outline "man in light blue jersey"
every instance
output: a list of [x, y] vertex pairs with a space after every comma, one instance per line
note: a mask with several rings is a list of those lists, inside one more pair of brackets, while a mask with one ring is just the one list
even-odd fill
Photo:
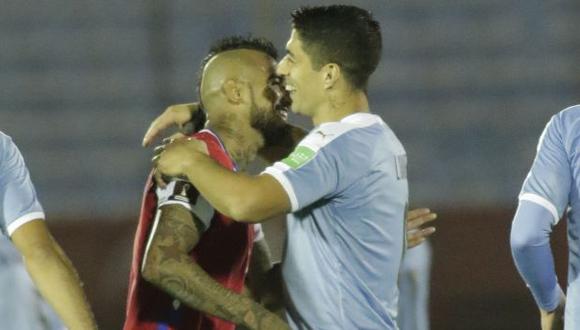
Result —
[[17, 251], [23, 256], [26, 269], [42, 295], [50, 304], [69, 329], [96, 329], [94, 318], [83, 291], [82, 286], [74, 268], [58, 244], [50, 234], [44, 220], [44, 212], [38, 200], [27, 169], [22, 156], [10, 137], [0, 132], [0, 236], [0, 295], [0, 329], [44, 329], [50, 326], [44, 306], [39, 302], [20, 263], [20, 256], [16, 254], [5, 235], [9, 237]]
[[[287, 45], [288, 55], [278, 64], [278, 73], [284, 77], [292, 102], [292, 110], [311, 117], [316, 127], [304, 138], [287, 158], [273, 165], [257, 176], [229, 172], [207, 157], [205, 146], [194, 141], [180, 140], [170, 144], [156, 159], [156, 166], [161, 173], [171, 176], [185, 175], [218, 211], [237, 220], [251, 222], [263, 220], [275, 215], [291, 212], [287, 218], [288, 233], [282, 267], [287, 299], [287, 314], [290, 325], [296, 329], [398, 329], [395, 321], [397, 306], [397, 276], [405, 245], [405, 215], [408, 197], [405, 150], [389, 127], [377, 116], [370, 113], [366, 91], [368, 79], [378, 64], [381, 52], [380, 26], [367, 11], [351, 6], [300, 8], [293, 13], [293, 30]], [[248, 95], [239, 92], [239, 102], [248, 102]]]
[[[513, 221], [511, 232], [511, 248], [516, 265], [521, 275], [529, 287], [540, 310], [542, 329], [561, 329], [564, 310], [565, 314], [564, 323], [565, 329], [580, 329], [580, 219], [578, 211], [580, 204], [579, 192], [580, 184], [580, 104], [566, 109], [553, 116], [540, 137], [536, 157], [519, 196], [519, 205]], [[569, 259], [567, 299], [558, 283], [554, 267], [554, 263], [549, 241], [551, 230], [568, 209], [568, 237]]]

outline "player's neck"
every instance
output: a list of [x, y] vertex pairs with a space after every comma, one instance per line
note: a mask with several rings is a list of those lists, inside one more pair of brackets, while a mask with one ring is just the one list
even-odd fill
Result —
[[369, 105], [367, 95], [362, 91], [354, 91], [351, 93], [340, 93], [330, 94], [327, 102], [321, 106], [312, 118], [314, 126], [318, 126], [323, 123], [330, 122], [336, 122], [354, 113], [361, 112], [369, 112]]
[[233, 160], [241, 167], [245, 167], [247, 164], [255, 159], [258, 151], [264, 144], [263, 136], [256, 130], [249, 125], [244, 125], [239, 123], [214, 123], [208, 122], [208, 126], [220, 139], [224, 145], [224, 147]]

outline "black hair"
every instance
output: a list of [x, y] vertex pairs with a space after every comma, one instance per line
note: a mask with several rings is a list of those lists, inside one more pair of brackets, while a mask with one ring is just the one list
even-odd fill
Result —
[[318, 70], [323, 66], [329, 63], [335, 63], [339, 65], [344, 73], [347, 80], [355, 89], [366, 90], [369, 78], [376, 68], [380, 60], [382, 49], [382, 40], [380, 28], [380, 24], [374, 19], [369, 11], [354, 6], [344, 5], [332, 5], [330, 6], [302, 7], [292, 13], [292, 24], [304, 46], [304, 50], [308, 55], [313, 63], [314, 69]]

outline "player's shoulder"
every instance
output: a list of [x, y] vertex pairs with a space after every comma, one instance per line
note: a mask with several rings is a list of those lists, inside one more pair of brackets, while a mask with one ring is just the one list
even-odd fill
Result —
[[580, 105], [574, 105], [567, 108], [566, 108], [555, 115], [553, 116], [556, 118], [563, 124], [574, 125], [578, 125], [580, 122]]
[[0, 131], [0, 160], [2, 160], [6, 158], [11, 158], [10, 154], [11, 155], [14, 155], [17, 148], [12, 139], [10, 136]]
[[377, 134], [381, 134], [384, 130], [388, 128], [379, 116], [368, 113], [355, 113], [344, 118], [340, 121], [334, 122], [324, 123], [314, 129], [301, 141], [300, 145], [306, 146], [315, 151], [328, 147], [331, 148], [340, 144], [345, 148], [344, 144], [362, 142], [368, 144], [375, 140], [371, 137]]
[[573, 105], [566, 108], [559, 112], [559, 114], [569, 116], [576, 116], [576, 117], [580, 116], [580, 104], [576, 104], [578, 105]]
[[7, 145], [12, 144], [13, 144], [12, 140], [10, 136], [1, 131], [0, 132], [0, 146], [1, 144], [3, 148]]
[[580, 136], [580, 105], [574, 105], [564, 109], [553, 116], [548, 124], [548, 129], [554, 130], [558, 132], [564, 139], [570, 138], [574, 138]]

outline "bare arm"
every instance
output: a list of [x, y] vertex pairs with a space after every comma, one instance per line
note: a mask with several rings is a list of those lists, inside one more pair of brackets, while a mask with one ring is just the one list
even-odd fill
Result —
[[225, 288], [208, 275], [200, 266], [191, 260], [189, 253], [199, 241], [201, 224], [190, 211], [181, 206], [175, 205], [167, 205], [160, 208], [161, 215], [152, 232], [143, 263], [142, 274], [145, 279], [192, 308], [224, 319], [251, 329], [287, 329], [287, 325], [279, 318], [249, 298]]
[[156, 138], [165, 130], [176, 125], [181, 131], [185, 130], [188, 135], [200, 129], [204, 125], [206, 118], [205, 114], [199, 107], [199, 103], [190, 103], [186, 104], [179, 104], [170, 106], [152, 122], [144, 136], [142, 144], [144, 146], [150, 146]]
[[274, 216], [287, 213], [291, 210], [289, 197], [280, 183], [274, 178], [267, 174], [253, 176], [238, 172], [231, 172], [206, 155], [207, 151], [205, 143], [196, 139], [181, 139], [167, 145], [164, 151], [157, 156], [154, 160], [157, 171], [170, 177], [186, 176], [187, 180], [191, 182], [212, 206], [221, 213], [239, 222], [255, 222], [264, 221]]
[[11, 236], [13, 243], [23, 256], [25, 265], [35, 284], [42, 295], [54, 309], [67, 327], [72, 330], [97, 329], [96, 323], [90, 307], [82, 288], [82, 284], [74, 267], [61, 248], [49, 232], [44, 221], [40, 220], [34, 220], [19, 227]]
[[[165, 130], [171, 127], [176, 126], [182, 130], [188, 123], [193, 122], [193, 128], [199, 129], [201, 123], [205, 117], [198, 114], [199, 107], [199, 103], [195, 102], [196, 103], [180, 104], [170, 106], [152, 122], [144, 136], [142, 146], [150, 146], [156, 138]], [[265, 136], [266, 144], [259, 152], [260, 157], [270, 163], [280, 160], [287, 156], [306, 135], [307, 131], [299, 127], [288, 124], [286, 126], [272, 133], [272, 136]]]

